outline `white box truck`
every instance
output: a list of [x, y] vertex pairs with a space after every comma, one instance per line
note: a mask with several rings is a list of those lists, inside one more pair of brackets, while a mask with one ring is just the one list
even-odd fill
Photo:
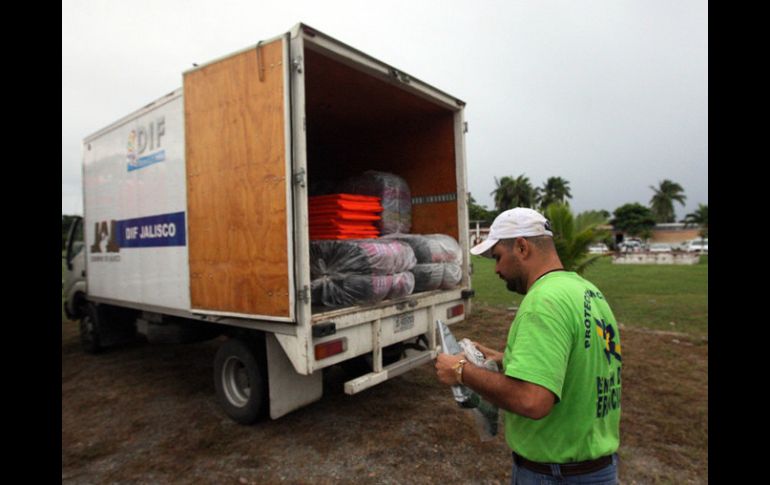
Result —
[[[469, 274], [464, 102], [301, 23], [284, 34], [183, 73], [183, 86], [83, 140], [84, 217], [73, 224], [65, 256], [69, 270], [65, 283], [65, 310], [69, 319], [79, 319], [83, 348], [91, 353], [142, 334], [151, 342], [191, 342], [226, 335], [214, 362], [215, 389], [226, 413], [237, 422], [250, 423], [268, 413], [274, 419], [322, 397], [322, 369], [340, 363], [366, 363], [366, 372], [345, 383], [345, 393], [356, 393], [430, 361], [437, 354], [436, 320], [457, 323], [470, 311], [471, 285]], [[457, 239], [462, 249], [462, 279], [455, 289], [426, 291], [370, 304], [331, 309], [311, 302], [309, 216], [308, 197], [312, 186], [369, 170], [396, 174], [407, 182], [411, 191], [413, 234], [445, 234]]]

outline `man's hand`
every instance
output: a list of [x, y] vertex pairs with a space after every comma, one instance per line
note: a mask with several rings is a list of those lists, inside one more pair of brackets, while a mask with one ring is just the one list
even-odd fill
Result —
[[500, 366], [502, 366], [503, 353], [487, 347], [482, 345], [477, 342], [472, 342], [476, 347], [480, 351], [483, 353], [485, 358], [493, 360]]
[[[438, 380], [445, 385], [457, 385], [458, 383], [456, 374], [453, 366], [458, 362], [465, 357], [464, 353], [452, 355], [444, 353], [439, 353], [436, 359], [435, 367]], [[473, 365], [469, 363], [464, 365]]]

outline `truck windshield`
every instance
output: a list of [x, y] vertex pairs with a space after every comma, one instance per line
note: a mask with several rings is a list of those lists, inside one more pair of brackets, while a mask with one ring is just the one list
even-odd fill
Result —
[[73, 260], [84, 247], [83, 229], [82, 218], [75, 218], [72, 223], [67, 249], [67, 259], [68, 265]]

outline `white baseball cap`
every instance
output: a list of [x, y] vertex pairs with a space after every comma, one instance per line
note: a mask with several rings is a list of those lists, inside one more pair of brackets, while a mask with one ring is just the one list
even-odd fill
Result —
[[505, 211], [496, 217], [491, 226], [487, 239], [472, 248], [470, 252], [475, 255], [481, 255], [489, 257], [488, 251], [501, 239], [511, 239], [519, 237], [553, 236], [551, 229], [550, 222], [542, 215], [538, 212], [532, 209], [519, 207]]

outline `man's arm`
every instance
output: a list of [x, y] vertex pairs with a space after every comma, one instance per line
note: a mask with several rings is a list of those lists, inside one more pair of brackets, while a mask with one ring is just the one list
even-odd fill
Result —
[[[514, 378], [479, 367], [469, 362], [464, 365], [462, 374], [463, 384], [475, 391], [491, 403], [510, 412], [532, 419], [541, 419], [549, 414], [555, 402], [555, 395], [547, 389], [541, 386]], [[451, 355], [443, 354], [438, 355], [435, 365], [439, 381], [448, 385], [459, 385], [453, 365], [465, 356], [461, 354]]]

